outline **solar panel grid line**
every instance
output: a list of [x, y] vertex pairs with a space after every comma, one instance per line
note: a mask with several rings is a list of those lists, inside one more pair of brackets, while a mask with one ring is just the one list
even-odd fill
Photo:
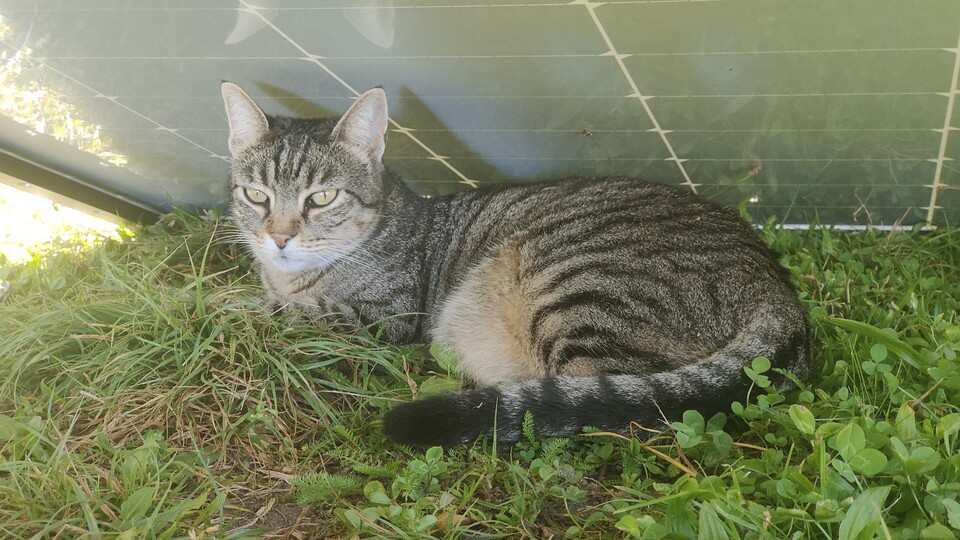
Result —
[[[942, 128], [834, 128], [812, 129], [700, 129], [679, 128], [670, 130], [671, 133], [844, 133], [913, 133], [930, 132], [943, 133]], [[489, 133], [580, 133], [583, 129], [553, 128], [458, 128], [456, 132]], [[614, 134], [633, 134], [650, 132], [648, 129], [619, 129], [591, 128], [591, 132], [595, 134], [609, 133]], [[192, 127], [177, 130], [178, 134], [183, 131], [196, 132], [227, 132], [226, 127]], [[155, 131], [155, 127], [146, 128], [121, 126], [110, 126], [111, 132], [132, 132]], [[449, 129], [437, 128], [416, 128], [415, 132], [428, 133], [447, 133]], [[960, 129], [952, 126], [950, 131], [956, 131]]]
[[179, 133], [178, 129], [165, 126], [152, 118], [118, 101], [119, 96], [112, 96], [104, 94], [93, 87], [71, 76], [46, 62], [43, 67], [50, 70], [93, 93], [96, 97], [106, 100], [155, 126], [159, 130], [170, 134], [190, 144], [203, 151], [207, 152], [208, 157], [219, 159], [226, 161], [226, 157]]
[[941, 138], [937, 157], [935, 161], [936, 165], [933, 182], [929, 187], [931, 192], [929, 203], [927, 207], [926, 221], [932, 224], [937, 206], [938, 195], [942, 188], [942, 174], [945, 161], [953, 159], [946, 157], [947, 143], [951, 129], [951, 124], [956, 97], [960, 89], [958, 89], [958, 80], [960, 80], [960, 36], [956, 48], [942, 50], [954, 54], [954, 62], [949, 91], [944, 94], [947, 100], [944, 122], [941, 132]]
[[[854, 48], [832, 49], [783, 49], [752, 51], [748, 50], [722, 51], [633, 52], [621, 53], [634, 57], [666, 57], [713, 56], [788, 55], [844, 53], [909, 52], [932, 52], [944, 50], [937, 47], [905, 47], [901, 48]], [[426, 60], [449, 59], [498, 59], [521, 58], [589, 58], [597, 55], [586, 53], [558, 53], [556, 54], [462, 54], [456, 55], [442, 54], [420, 55], [332, 55], [322, 57], [327, 60]], [[83, 56], [67, 55], [53, 55], [46, 58], [53, 60], [167, 60], [175, 61], [192, 60], [284, 60], [287, 56], [197, 56], [169, 55], [165, 56], [125, 55], [87, 55]]]
[[809, 92], [803, 92], [801, 93], [760, 93], [738, 94], [660, 94], [657, 96], [662, 98], [705, 99], [746, 98], [762, 97], [767, 98], [822, 97], [854, 97], [877, 96], [933, 96], [939, 94], [936, 92], [823, 92], [819, 93]]
[[610, 50], [606, 54], [614, 59], [632, 91], [627, 97], [632, 97], [638, 100], [653, 126], [649, 131], [657, 134], [671, 156], [667, 160], [675, 162], [684, 180], [683, 184], [689, 188], [692, 192], [696, 193], [698, 184], [693, 182], [683, 164], [685, 160], [679, 157], [666, 135], [670, 132], [662, 128], [648, 102], [654, 96], [645, 96], [640, 90], [632, 75], [626, 67], [623, 60], [627, 55], [620, 54], [606, 31], [595, 10], [604, 4], [592, 2], [588, 0], [574, 0], [569, 5], [583, 5], [589, 14], [597, 30]]
[[[304, 59], [309, 61], [318, 67], [355, 96], [361, 95], [356, 89], [326, 65], [322, 60], [322, 56], [311, 53], [289, 35], [276, 26], [270, 19], [262, 14], [259, 7], [252, 5], [244, 0], [239, 0], [245, 11], [259, 18], [264, 25], [268, 27], [293, 46], [304, 55]], [[470, 187], [476, 187], [478, 182], [469, 178], [449, 162], [448, 158], [437, 153], [419, 139], [412, 130], [403, 126], [391, 117], [388, 117], [388, 121], [392, 127], [392, 131], [403, 134], [429, 154], [429, 159], [439, 162], [460, 179], [462, 183]]]
[[[659, 94], [655, 97], [662, 99], [717, 99], [758, 97], [763, 98], [796, 98], [819, 97], [872, 97], [895, 96], [946, 96], [945, 92], [934, 92], [836, 92], [814, 93], [761, 93], [739, 94]], [[562, 99], [577, 99], [590, 100], [636, 98], [632, 95], [627, 96], [619, 95], [579, 95], [565, 94], [521, 95], [470, 95], [466, 94], [448, 95], [429, 95], [425, 94], [413, 97], [391, 96], [390, 100], [421, 100], [425, 99], [440, 100], [512, 100], [516, 99], [531, 100]], [[146, 95], [126, 94], [125, 98], [141, 98], [181, 100], [215, 99], [208, 96], [158, 95]], [[343, 96], [317, 95], [305, 95], [294, 98], [280, 97], [273, 98], [279, 101], [284, 99], [297, 100], [302, 98], [321, 99], [339, 98]], [[307, 57], [299, 59], [310, 61]], [[653, 96], [647, 96], [648, 100]]]
[[[668, 130], [672, 133], [811, 133], [868, 133], [879, 132], [883, 133], [906, 132], [926, 132], [930, 131], [941, 132], [940, 128], [835, 128], [813, 129], [691, 129], [680, 128]], [[463, 128], [456, 131], [461, 132], [498, 133], [580, 133], [583, 129], [549, 128]], [[591, 128], [591, 133], [647, 133], [649, 129], [617, 129]], [[417, 128], [417, 132], [447, 132], [447, 129], [433, 128]], [[206, 128], [207, 131], [225, 131], [219, 128]], [[192, 128], [191, 131], [205, 130], [203, 128]], [[960, 128], [950, 128], [955, 131]]]
[[[590, 161], [641, 162], [674, 161], [674, 158], [663, 158], [613, 157], [581, 156], [516, 156], [492, 154], [478, 157], [474, 156], [467, 156], [457, 157], [458, 160], [471, 161], [486, 161], [492, 159], [498, 160], [529, 161]], [[844, 162], [855, 163], [864, 162], [897, 163], [938, 162], [938, 160], [923, 158], [835, 158], [831, 157], [821, 158], [768, 158], [759, 160], [765, 162], [784, 162], [793, 163], [798, 162], [823, 163]], [[694, 158], [678, 158], [683, 162], [732, 162], [757, 161], [742, 157], [716, 157]], [[449, 156], [437, 156], [437, 158], [449, 159]], [[419, 159], [409, 156], [405, 159]], [[953, 159], [945, 158], [945, 162]], [[402, 132], [394, 129], [393, 132]], [[703, 184], [695, 184], [699, 186]]]
[[[390, 9], [403, 10], [460, 9], [547, 7], [567, 6], [570, 2], [545, 2], [543, 3], [483, 3], [458, 5], [450, 4], [415, 5], [394, 5]], [[233, 7], [207, 7], [203, 6], [191, 7], [153, 5], [151, 6], [124, 6], [123, 11], [133, 12], [156, 11], [174, 12], [179, 11], [197, 12], [210, 11], [232, 12], [237, 10]], [[368, 6], [333, 5], [335, 6], [275, 6], [268, 8], [277, 11], [355, 11], [372, 9]], [[621, 4], [658, 4], [722, 2], [728, 0], [628, 0], [617, 2], [607, 2]], [[47, 7], [44, 11], [55, 12], [114, 12], [118, 9], [111, 7], [78, 7], [74, 6], [64, 7]], [[7, 9], [6, 13], [15, 14], [34, 11], [22, 9]]]

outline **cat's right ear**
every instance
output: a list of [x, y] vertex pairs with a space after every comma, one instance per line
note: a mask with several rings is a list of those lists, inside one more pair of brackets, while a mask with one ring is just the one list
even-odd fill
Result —
[[232, 155], [236, 157], [245, 149], [253, 144], [268, 131], [269, 127], [266, 116], [249, 95], [244, 92], [238, 85], [226, 81], [222, 83], [221, 90], [226, 109], [230, 132], [228, 146]]
[[369, 159], [376, 162], [380, 161], [385, 149], [388, 121], [386, 93], [379, 87], [370, 90], [359, 96], [333, 129], [331, 136], [333, 140], [338, 140], [356, 149]]

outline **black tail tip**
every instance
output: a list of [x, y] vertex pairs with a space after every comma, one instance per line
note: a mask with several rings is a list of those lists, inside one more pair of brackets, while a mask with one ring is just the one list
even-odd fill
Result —
[[421, 447], [436, 446], [452, 446], [473, 442], [479, 435], [492, 433], [495, 412], [494, 405], [495, 400], [478, 400], [478, 404], [474, 403], [472, 394], [480, 392], [474, 391], [433, 396], [401, 404], [388, 411], [383, 420], [383, 432], [395, 443]]
[[394, 443], [420, 447], [437, 446], [435, 445], [450, 446], [459, 442], [450, 439], [449, 431], [457, 426], [449, 425], [449, 421], [444, 419], [442, 412], [438, 410], [436, 400], [432, 399], [423, 399], [402, 404], [395, 407], [387, 412], [383, 419], [383, 431]]
[[419, 446], [418, 442], [424, 438], [421, 423], [417, 420], [418, 412], [417, 402], [412, 402], [399, 405], [389, 410], [384, 416], [382, 429], [385, 435], [395, 443]]

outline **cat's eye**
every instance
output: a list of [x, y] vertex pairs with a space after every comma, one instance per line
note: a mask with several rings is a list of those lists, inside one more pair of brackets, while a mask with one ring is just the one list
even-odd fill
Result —
[[267, 203], [269, 199], [266, 193], [263, 192], [263, 191], [252, 188], [244, 188], [243, 192], [246, 198], [252, 203], [258, 205], [263, 205]]
[[317, 208], [326, 206], [332, 203], [337, 197], [340, 190], [325, 190], [314, 193], [308, 197], [305, 202], [305, 206], [308, 208]]

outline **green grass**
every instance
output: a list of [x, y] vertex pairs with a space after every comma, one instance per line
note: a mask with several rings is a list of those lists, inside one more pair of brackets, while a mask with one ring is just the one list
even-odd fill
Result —
[[485, 440], [460, 448], [418, 450], [391, 445], [379, 432], [380, 417], [396, 400], [457, 387], [447, 354], [437, 348], [385, 346], [376, 340], [376, 329], [329, 328], [294, 316], [269, 314], [258, 302], [259, 292], [245, 256], [223, 240], [224, 224], [180, 213], [126, 241], [76, 250], [64, 244], [22, 266], [0, 265], [0, 341], [0, 537], [25, 538], [334, 538], [338, 537], [453, 538], [955, 538], [960, 527], [960, 233], [953, 231], [843, 234], [830, 231], [782, 231], [768, 226], [763, 233], [795, 274], [818, 333], [816, 376], [785, 396], [768, 387], [762, 359], [751, 368], [757, 400], [710, 419], [693, 413], [644, 442], [601, 433], [551, 440], [527, 439], [510, 449]]

